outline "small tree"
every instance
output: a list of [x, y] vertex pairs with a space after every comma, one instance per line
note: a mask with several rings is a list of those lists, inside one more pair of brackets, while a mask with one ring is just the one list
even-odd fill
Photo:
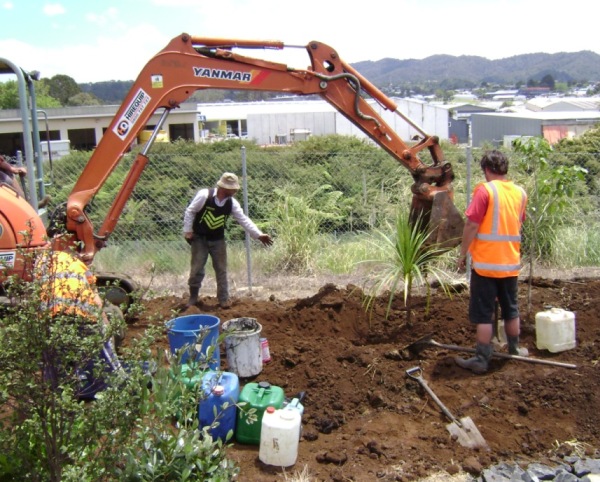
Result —
[[48, 86], [49, 90], [49, 95], [60, 101], [61, 105], [67, 106], [70, 98], [81, 92], [81, 89], [74, 79], [69, 76], [62, 74], [57, 74], [50, 78], [45, 78], [40, 81]]
[[[35, 276], [33, 254], [24, 250], [21, 254], [25, 261], [24, 277], [11, 277], [8, 292], [13, 304], [5, 308], [0, 323], [0, 367], [0, 396], [2, 404], [10, 417], [3, 419], [0, 428], [0, 452], [6, 456], [6, 461], [0, 461], [0, 473], [10, 477], [17, 474], [27, 480], [52, 481], [71, 480], [68, 474], [78, 474], [78, 480], [103, 480], [117, 459], [117, 453], [109, 447], [123, 442], [133, 423], [140, 382], [140, 378], [132, 372], [126, 377], [124, 371], [107, 374], [97, 361], [104, 342], [120, 329], [122, 321], [114, 317], [110, 328], [104, 331], [73, 315], [54, 314], [43, 306], [55, 303], [52, 293], [44, 290], [44, 282], [58, 275], [51, 270], [44, 272], [44, 279]], [[79, 396], [83, 390], [91, 388], [85, 380], [100, 384], [104, 381], [109, 385], [94, 403], [92, 410]]]
[[520, 138], [513, 142], [514, 151], [520, 155], [518, 161], [520, 169], [524, 172], [523, 186], [528, 195], [528, 201], [526, 218], [523, 228], [523, 236], [522, 251], [529, 260], [528, 315], [531, 311], [531, 295], [535, 261], [540, 259], [549, 258], [555, 248], [557, 227], [566, 220], [565, 212], [571, 208], [570, 199], [575, 191], [576, 184], [584, 179], [585, 169], [577, 166], [552, 165], [548, 159], [553, 149], [544, 138]]

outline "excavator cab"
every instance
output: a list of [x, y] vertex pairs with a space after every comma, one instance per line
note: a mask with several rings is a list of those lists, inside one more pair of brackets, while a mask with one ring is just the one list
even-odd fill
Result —
[[[26, 280], [30, 280], [32, 255], [38, 250], [57, 249], [54, 228], [46, 206], [49, 200], [45, 190], [43, 163], [44, 157], [40, 137], [38, 114], [46, 112], [37, 109], [36, 96], [34, 83], [39, 79], [39, 71], [28, 72], [16, 65], [8, 59], [0, 58], [0, 74], [16, 75], [19, 98], [19, 106], [22, 128], [21, 150], [16, 152], [16, 165], [25, 167], [27, 172], [24, 179], [16, 179], [22, 189], [8, 183], [0, 182], [0, 305], [12, 302], [6, 297], [11, 276], [16, 276]], [[106, 293], [106, 299], [117, 306], [128, 305], [133, 301], [131, 295], [138, 288], [132, 279], [124, 275], [112, 273], [98, 272], [97, 281], [100, 290]], [[48, 146], [48, 159], [52, 165], [52, 149]], [[75, 242], [63, 249], [72, 249]]]

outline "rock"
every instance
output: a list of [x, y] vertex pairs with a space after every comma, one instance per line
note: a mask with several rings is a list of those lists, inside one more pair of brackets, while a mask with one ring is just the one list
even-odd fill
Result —
[[529, 482], [533, 482], [532, 478], [526, 474], [526, 472], [517, 465], [512, 465], [504, 463], [500, 463], [500, 464], [484, 470], [482, 475], [485, 482], [514, 482], [518, 481]]
[[482, 472], [483, 468], [479, 461], [475, 457], [471, 456], [464, 459], [462, 466], [463, 470], [468, 473], [474, 475], [478, 475]]
[[537, 478], [539, 480], [553, 480], [556, 470], [556, 469], [540, 463], [532, 463], [527, 466], [527, 471], [533, 478]]
[[553, 480], [552, 478], [553, 482], [578, 482], [581, 480], [577, 476], [564, 470], [565, 469], [559, 469], [554, 479]]
[[582, 477], [588, 474], [600, 474], [600, 460], [596, 459], [584, 458], [586, 459], [580, 459], [575, 462], [573, 466], [573, 470], [575, 475]]
[[344, 453], [340, 453], [324, 452], [326, 453], [317, 454], [316, 459], [319, 463], [342, 465], [346, 463], [347, 459], [347, 455]]

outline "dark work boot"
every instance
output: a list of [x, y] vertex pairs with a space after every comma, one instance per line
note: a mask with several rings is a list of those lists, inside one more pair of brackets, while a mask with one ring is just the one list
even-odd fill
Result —
[[492, 356], [493, 348], [492, 344], [485, 344], [477, 343], [475, 356], [471, 358], [467, 359], [459, 357], [454, 358], [455, 363], [461, 367], [469, 370], [476, 374], [482, 374], [487, 372], [489, 360]]
[[186, 309], [192, 306], [195, 306], [198, 302], [199, 288], [197, 287], [190, 287], [189, 290], [190, 295], [188, 301], [186, 305]]
[[519, 347], [519, 336], [507, 336], [509, 354], [521, 356], [526, 357], [529, 355], [527, 348]]

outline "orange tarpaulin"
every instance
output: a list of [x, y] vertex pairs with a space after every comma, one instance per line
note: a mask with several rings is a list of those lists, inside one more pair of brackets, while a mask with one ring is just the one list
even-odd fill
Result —
[[543, 126], [542, 130], [544, 139], [545, 139], [552, 145], [556, 143], [560, 140], [568, 136], [568, 130], [567, 126]]

